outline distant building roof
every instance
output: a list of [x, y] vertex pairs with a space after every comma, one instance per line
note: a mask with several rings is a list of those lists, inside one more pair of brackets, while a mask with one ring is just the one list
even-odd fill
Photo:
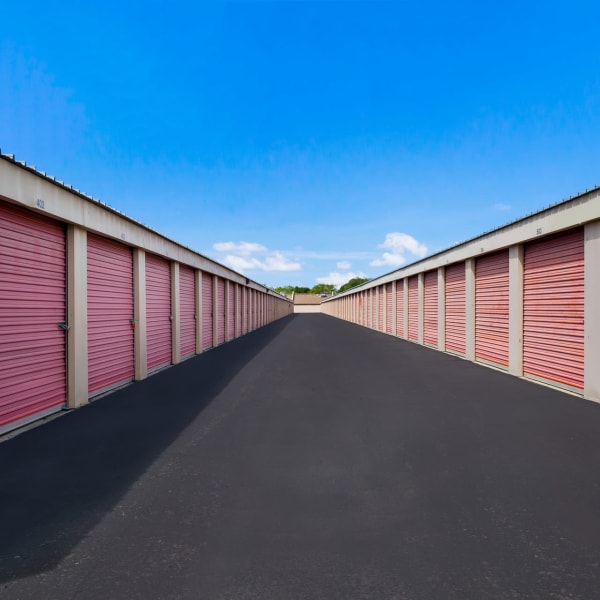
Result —
[[309, 305], [319, 305], [323, 299], [319, 295], [313, 294], [297, 294], [297, 292], [294, 296], [294, 304]]

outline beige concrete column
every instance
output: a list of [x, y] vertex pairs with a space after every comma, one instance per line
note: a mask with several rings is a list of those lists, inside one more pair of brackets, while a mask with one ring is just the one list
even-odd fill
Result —
[[590, 400], [600, 401], [600, 312], [599, 308], [600, 290], [600, 221], [585, 224], [584, 234], [585, 238], [584, 246], [585, 260], [584, 317], [584, 396]]
[[146, 324], [146, 280], [145, 257], [145, 250], [135, 248], [133, 252], [134, 292], [134, 309], [135, 331], [134, 337], [135, 359], [135, 379], [139, 381], [147, 378], [147, 347]]
[[467, 359], [475, 361], [475, 258], [468, 258], [465, 263], [465, 318], [466, 322], [465, 329], [465, 343], [466, 351], [465, 355]]
[[179, 263], [172, 260], [170, 264], [171, 270], [171, 323], [172, 345], [172, 364], [178, 364], [180, 361], [181, 312], [180, 307], [180, 288]]
[[67, 354], [67, 406], [72, 409], [88, 403], [88, 342], [87, 319], [87, 231], [74, 225], [69, 225], [67, 229], [67, 321], [68, 329], [66, 334]]
[[218, 289], [217, 283], [218, 279], [216, 275], [212, 275], [212, 286], [213, 290], [212, 299], [212, 313], [213, 335], [213, 341], [212, 346], [215, 347], [218, 345], [218, 301], [217, 297]]
[[524, 254], [523, 245], [520, 244], [509, 247], [509, 372], [514, 375], [523, 376], [523, 276]]
[[408, 281], [407, 277], [402, 279], [403, 293], [403, 330], [404, 332], [403, 339], [408, 339]]
[[439, 267], [437, 271], [438, 291], [438, 343], [437, 348], [442, 351], [445, 351], [445, 267]]
[[422, 272], [418, 274], [418, 342], [423, 345], [424, 342], [424, 273]]
[[202, 271], [196, 269], [194, 273], [195, 279], [195, 324], [196, 346], [195, 352], [198, 354], [202, 353], [202, 334], [203, 336], [202, 324]]

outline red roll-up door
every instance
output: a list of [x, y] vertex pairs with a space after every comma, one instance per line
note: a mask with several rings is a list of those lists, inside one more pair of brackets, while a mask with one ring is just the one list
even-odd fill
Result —
[[540, 378], [579, 390], [584, 387], [584, 237], [583, 228], [578, 228], [567, 233], [558, 235], [526, 245], [524, 255], [523, 367], [526, 375]]
[[404, 330], [404, 280], [396, 280], [396, 335], [400, 337], [405, 337], [406, 333]]
[[234, 329], [235, 319], [235, 284], [230, 281], [226, 281], [227, 289], [228, 304], [227, 311], [227, 340], [232, 339], [235, 335]]
[[242, 303], [241, 286], [238, 284], [234, 284], [235, 292], [235, 316], [236, 314], [235, 323], [235, 328], [234, 333], [235, 337], [239, 337], [242, 333]]
[[193, 268], [181, 264], [179, 269], [180, 289], [180, 350], [181, 358], [186, 358], [195, 354], [196, 346], [196, 305], [195, 272]]
[[134, 380], [134, 331], [131, 323], [134, 316], [133, 275], [133, 261], [131, 248], [120, 243], [88, 233], [87, 244], [87, 308], [88, 330], [88, 393], [97, 394], [116, 386]]
[[392, 283], [388, 283], [386, 286], [386, 332], [390, 334], [393, 333], [393, 306], [392, 287]]
[[374, 314], [373, 307], [373, 290], [372, 288], [366, 291], [367, 297], [367, 327], [373, 327], [373, 312]]
[[171, 363], [172, 353], [171, 312], [171, 303], [170, 266], [169, 261], [155, 255], [146, 254], [146, 288], [147, 338], [147, 366], [149, 371], [155, 370]]
[[418, 276], [413, 276], [408, 278], [408, 339], [413, 340], [418, 340]]
[[247, 309], [247, 314], [248, 332], [253, 331], [253, 319], [252, 315], [253, 309], [253, 290], [248, 288], [247, 291], [247, 298], [248, 302]]
[[242, 331], [244, 335], [248, 333], [248, 288], [243, 286], [242, 289], [242, 313], [243, 317], [242, 326]]
[[0, 433], [61, 408], [66, 402], [66, 362], [65, 333], [58, 325], [66, 321], [66, 260], [64, 228], [61, 224], [5, 204], [0, 205]]
[[445, 330], [446, 350], [464, 355], [466, 351], [466, 291], [465, 264], [461, 262], [446, 267], [445, 272]]
[[202, 272], [202, 348], [205, 350], [213, 347], [213, 301], [212, 278], [210, 274]]
[[384, 325], [385, 303], [385, 286], [381, 285], [382, 286], [378, 286], [377, 299], [377, 312], [378, 318], [377, 323], [377, 327], [379, 331], [384, 331]]
[[509, 254], [507, 249], [490, 255], [481, 257], [476, 260], [475, 275], [475, 351], [477, 360], [489, 361], [502, 366], [508, 367], [509, 339]]
[[425, 273], [424, 280], [424, 329], [423, 333], [424, 339], [424, 343], [428, 345], [437, 347], [438, 341], [438, 275], [437, 271], [430, 271]]
[[217, 278], [217, 332], [218, 334], [217, 343], [221, 344], [225, 342], [225, 324], [226, 318], [225, 309], [225, 280], [221, 278]]

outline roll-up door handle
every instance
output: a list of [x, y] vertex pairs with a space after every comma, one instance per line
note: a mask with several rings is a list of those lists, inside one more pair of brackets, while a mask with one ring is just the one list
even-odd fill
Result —
[[62, 322], [57, 324], [58, 329], [65, 331], [67, 331], [70, 329], [70, 325], [64, 322]]

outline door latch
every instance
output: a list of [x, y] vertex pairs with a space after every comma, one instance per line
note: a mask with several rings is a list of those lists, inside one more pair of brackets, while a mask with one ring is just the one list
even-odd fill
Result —
[[67, 331], [70, 329], [70, 325], [64, 322], [62, 322], [57, 324], [58, 329], [65, 331]]

